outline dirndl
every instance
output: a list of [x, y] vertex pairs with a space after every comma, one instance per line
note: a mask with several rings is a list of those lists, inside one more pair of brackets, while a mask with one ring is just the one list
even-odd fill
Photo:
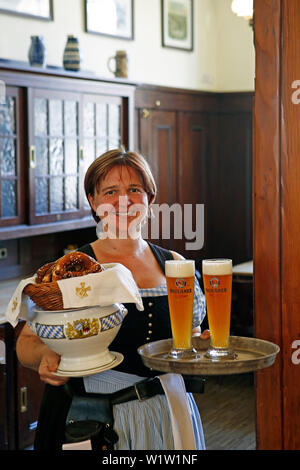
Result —
[[[143, 401], [134, 400], [113, 406], [114, 424], [114, 428], [119, 438], [118, 442], [114, 445], [114, 450], [174, 450], [174, 441], [172, 431], [171, 417], [167, 400], [166, 395], [157, 395]], [[145, 378], [136, 375], [112, 370], [110, 370], [84, 378], [85, 392], [92, 393], [108, 394], [130, 386]], [[67, 418], [67, 422], [88, 419], [98, 420], [103, 422], [105, 418], [102, 413], [101, 406], [101, 395], [99, 398], [91, 400], [81, 397], [74, 397]], [[201, 420], [199, 412], [192, 393], [187, 393], [190, 414], [192, 421], [196, 445], [197, 450], [205, 450], [205, 442]]]

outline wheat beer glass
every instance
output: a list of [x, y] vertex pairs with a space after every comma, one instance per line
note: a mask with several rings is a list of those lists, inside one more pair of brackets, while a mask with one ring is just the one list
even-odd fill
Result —
[[194, 290], [195, 266], [194, 260], [173, 260], [165, 262], [165, 270], [168, 293], [168, 299], [173, 341], [173, 346], [170, 352], [170, 356], [175, 359], [188, 359], [197, 357], [196, 351], [192, 346], [192, 326], [193, 312]]
[[203, 277], [207, 311], [209, 327], [211, 339], [211, 346], [205, 355], [213, 360], [230, 359], [234, 359], [236, 355], [229, 347], [230, 318], [231, 314], [232, 273], [232, 260], [228, 259], [210, 259], [202, 261], [202, 271]]

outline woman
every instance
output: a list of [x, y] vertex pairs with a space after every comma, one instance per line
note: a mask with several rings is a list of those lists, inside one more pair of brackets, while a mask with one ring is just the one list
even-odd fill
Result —
[[[145, 377], [158, 375], [144, 366], [137, 352], [137, 347], [147, 342], [171, 337], [164, 263], [166, 259], [184, 259], [177, 253], [168, 251], [145, 241], [142, 237], [141, 232], [143, 221], [150, 210], [156, 195], [156, 186], [150, 169], [144, 158], [133, 152], [124, 152], [120, 149], [107, 152], [95, 160], [88, 169], [85, 178], [85, 192], [90, 204], [94, 219], [99, 222], [102, 217], [102, 231], [97, 240], [79, 249], [103, 263], [119, 262], [131, 271], [143, 298], [144, 312], [138, 311], [134, 304], [126, 304], [128, 313], [116, 338], [110, 346], [111, 350], [124, 354], [124, 361], [115, 369], [88, 377], [83, 378], [85, 392], [108, 394], [132, 385]], [[173, 449], [174, 445], [168, 408], [165, 395], [159, 394], [141, 402], [137, 400], [114, 405], [114, 426], [119, 438], [115, 449]], [[21, 363], [39, 372], [41, 380], [55, 387], [63, 386], [69, 379], [53, 375], [58, 366], [60, 357], [41, 342], [26, 324], [17, 342], [17, 354]], [[68, 419], [102, 418], [100, 407], [94, 404], [87, 410], [83, 401], [74, 399], [68, 414]], [[193, 334], [201, 334], [200, 324], [205, 314], [205, 300], [196, 279], [194, 305]], [[191, 409], [197, 448], [204, 449], [204, 441], [200, 417], [192, 395], [188, 394], [189, 404]], [[81, 379], [71, 379], [75, 382]]]

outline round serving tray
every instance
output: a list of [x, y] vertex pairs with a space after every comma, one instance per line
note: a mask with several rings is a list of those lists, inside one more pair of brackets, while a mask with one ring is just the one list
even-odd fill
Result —
[[238, 356], [234, 359], [223, 359], [220, 361], [213, 361], [204, 356], [210, 345], [210, 339], [205, 340], [198, 337], [193, 337], [193, 345], [198, 353], [198, 358], [189, 360], [178, 360], [167, 357], [172, 345], [172, 339], [162, 340], [148, 343], [139, 347], [138, 351], [145, 365], [150, 368], [158, 371], [169, 372], [192, 375], [230, 375], [251, 372], [271, 366], [275, 361], [277, 353], [281, 350], [277, 345], [267, 341], [255, 338], [246, 337], [230, 336], [230, 346]]

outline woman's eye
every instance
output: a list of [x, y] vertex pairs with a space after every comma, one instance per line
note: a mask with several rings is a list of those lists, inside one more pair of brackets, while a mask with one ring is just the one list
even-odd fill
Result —
[[141, 192], [139, 188], [131, 188], [130, 191], [134, 193], [136, 193], [139, 192], [137, 193]]

